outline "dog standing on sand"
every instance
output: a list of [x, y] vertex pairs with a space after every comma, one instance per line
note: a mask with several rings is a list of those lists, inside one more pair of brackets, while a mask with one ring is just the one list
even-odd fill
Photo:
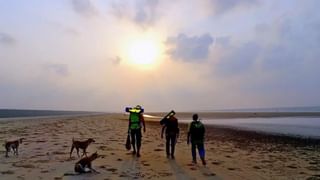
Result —
[[23, 142], [21, 141], [25, 139], [23, 138], [21, 138], [16, 140], [10, 141], [6, 141], [4, 145], [6, 149], [6, 156], [4, 157], [9, 157], [8, 154], [11, 150], [12, 149], [14, 154], [17, 156], [18, 156], [18, 151], [19, 145]]
[[77, 153], [78, 157], [80, 157], [79, 153], [79, 149], [82, 149], [83, 151], [83, 153], [81, 157], [84, 155], [87, 156], [87, 154], [86, 150], [89, 145], [94, 142], [95, 142], [94, 139], [90, 138], [84, 141], [74, 141], [76, 140], [72, 139], [72, 145], [70, 153], [70, 159], [74, 148], [76, 148]]
[[94, 169], [92, 167], [92, 163], [96, 158], [97, 160], [98, 156], [97, 152], [94, 153], [88, 157], [85, 157], [80, 160], [76, 163], [74, 168], [75, 172], [82, 173], [89, 173], [94, 172], [99, 173]]

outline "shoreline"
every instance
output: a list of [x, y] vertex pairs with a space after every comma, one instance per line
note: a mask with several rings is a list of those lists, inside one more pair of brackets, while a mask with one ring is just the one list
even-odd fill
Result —
[[[320, 112], [200, 112], [202, 111], [196, 112], [177, 112], [176, 116], [178, 117], [191, 119], [192, 115], [192, 114], [197, 113], [201, 118], [220, 119], [244, 118], [264, 118], [285, 117], [320, 117]], [[163, 116], [168, 113], [163, 113], [159, 112], [161, 113], [145, 113], [151, 115], [163, 117]]]
[[[199, 114], [202, 118], [218, 119], [222, 119], [245, 118], [264, 118], [285, 117], [320, 117], [320, 112], [241, 112], [233, 111], [229, 112], [227, 111], [205, 112], [200, 111], [188, 112], [178, 112], [177, 110], [176, 115], [177, 116], [181, 118], [190, 118], [195, 113]], [[69, 117], [75, 116], [98, 115], [107, 115], [109, 114], [122, 115], [126, 113], [122, 112], [88, 112], [82, 113], [84, 112], [80, 112], [77, 114], [70, 114], [48, 115], [44, 115], [28, 116], [6, 117], [0, 117], [0, 121], [6, 119], [25, 119], [44, 118], [58, 117], [71, 116]], [[148, 117], [145, 118], [155, 119], [159, 119], [161, 118], [169, 112], [145, 112], [145, 114], [153, 116], [156, 116], [152, 118]]]
[[[234, 127], [223, 125], [204, 124], [207, 130], [205, 131], [209, 133], [207, 137], [208, 140], [211, 140], [215, 137], [210, 135], [214, 134], [218, 131], [220, 133], [225, 133], [226, 136], [230, 135], [230, 139], [229, 137], [228, 140], [232, 140], [231, 137], [235, 136], [239, 136], [235, 140], [239, 139], [250, 138], [254, 141], [259, 141], [267, 143], [278, 143], [296, 146], [296, 147], [301, 146], [311, 146], [318, 147], [320, 150], [320, 138], [304, 136], [297, 136], [289, 134], [281, 134], [269, 132], [251, 130], [249, 129], [245, 129]], [[185, 128], [183, 129], [187, 129], [189, 123], [185, 122], [179, 122], [179, 126]], [[145, 121], [151, 125], [155, 126], [159, 125], [159, 122], [151, 121]]]

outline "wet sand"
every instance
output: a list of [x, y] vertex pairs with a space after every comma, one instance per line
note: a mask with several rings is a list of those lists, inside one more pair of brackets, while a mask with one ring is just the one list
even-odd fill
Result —
[[[20, 137], [27, 138], [20, 147], [20, 154], [17, 158], [11, 153], [9, 158], [4, 157], [5, 153], [3, 145], [0, 152], [0, 179], [132, 179], [309, 179], [320, 179], [320, 142], [316, 140], [282, 137], [221, 127], [207, 126], [206, 145], [206, 152], [207, 166], [205, 167], [200, 163], [196, 165], [191, 164], [191, 156], [190, 147], [186, 143], [187, 125], [180, 125], [181, 134], [176, 147], [176, 160], [166, 159], [164, 141], [160, 136], [160, 124], [153, 122], [147, 122], [147, 131], [143, 136], [141, 153], [143, 157], [137, 158], [124, 148], [127, 129], [127, 117], [120, 114], [109, 114], [93, 116], [69, 117], [7, 121], [0, 121], [0, 143], [3, 144], [6, 139], [14, 139]], [[89, 154], [96, 151], [102, 156], [93, 162], [93, 166], [100, 174], [95, 173], [80, 175], [73, 175], [74, 163], [79, 160], [75, 152], [70, 160], [69, 155], [72, 137], [82, 140], [89, 138], [94, 138], [96, 142], [88, 147]]]

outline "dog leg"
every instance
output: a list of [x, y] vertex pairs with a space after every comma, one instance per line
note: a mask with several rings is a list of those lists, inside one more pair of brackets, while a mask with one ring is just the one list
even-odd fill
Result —
[[72, 145], [70, 153], [70, 159], [74, 148], [74, 145]]
[[9, 157], [8, 154], [9, 150], [7, 149], [6, 148], [6, 153], [5, 157]]
[[10, 146], [6, 145], [5, 147], [6, 149], [6, 153], [5, 157], [9, 157], [8, 154], [10, 151]]
[[83, 149], [83, 152], [82, 157], [85, 156], [87, 157], [86, 149]]
[[79, 148], [76, 147], [78, 157], [80, 157], [79, 152]]

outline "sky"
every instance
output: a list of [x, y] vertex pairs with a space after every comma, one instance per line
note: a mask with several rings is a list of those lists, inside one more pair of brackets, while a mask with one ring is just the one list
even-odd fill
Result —
[[[320, 10], [320, 1], [316, 0], [222, 0], [111, 0], [107, 1], [101, 0], [0, 0], [0, 108], [19, 109], [87, 110], [92, 111], [123, 111], [126, 106], [142, 105], [146, 111], [186, 111], [228, 109], [305, 106], [320, 106]], [[150, 61], [141, 63], [146, 57]]]

